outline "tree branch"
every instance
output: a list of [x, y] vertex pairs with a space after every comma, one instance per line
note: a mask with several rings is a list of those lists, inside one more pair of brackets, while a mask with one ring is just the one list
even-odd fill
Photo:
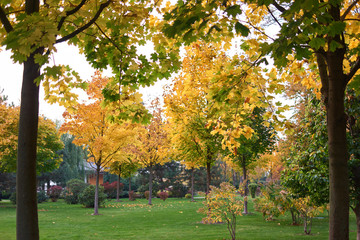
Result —
[[108, 0], [107, 2], [101, 4], [98, 10], [92, 19], [86, 24], [68, 35], [61, 38], [57, 40], [56, 39], [56, 43], [60, 43], [68, 40], [74, 37], [88, 28], [95, 23], [95, 22], [99, 17], [103, 10], [110, 4], [112, 0]]
[[124, 53], [122, 49], [121, 51], [121, 48], [108, 36], [107, 35], [100, 27], [96, 22], [94, 23], [95, 25], [104, 36], [112, 43], [115, 48], [119, 50], [123, 55]]
[[282, 13], [286, 11], [286, 9], [280, 5], [274, 0], [272, 3], [272, 5], [274, 5], [276, 9], [278, 9], [281, 13], [282, 11]]
[[60, 20], [58, 24], [57, 29], [60, 30], [64, 22], [67, 17], [74, 14], [78, 11], [79, 11], [82, 6], [84, 5], [87, 0], [82, 0], [80, 4], [73, 9], [69, 11], [66, 12], [66, 16], [63, 16]]
[[0, 5], [0, 19], [7, 33], [11, 32], [13, 29], [13, 28], [10, 22], [7, 17], [5, 12], [3, 8]]
[[352, 9], [360, 0], [355, 0], [346, 10], [342, 16], [340, 18], [341, 21], [344, 21], [346, 17]]
[[360, 68], [360, 57], [358, 57], [357, 60], [352, 68], [348, 74], [347, 73], [346, 80], [346, 84], [348, 83]]
[[322, 85], [321, 90], [321, 92], [325, 106], [328, 108], [328, 104], [329, 84], [328, 73], [327, 66], [326, 62], [325, 57], [322, 53], [318, 52], [316, 54], [316, 59], [319, 71], [319, 73]]
[[267, 9], [270, 14], [275, 21], [280, 27], [281, 29], [282, 26], [278, 20], [273, 14], [268, 6], [266, 6]]

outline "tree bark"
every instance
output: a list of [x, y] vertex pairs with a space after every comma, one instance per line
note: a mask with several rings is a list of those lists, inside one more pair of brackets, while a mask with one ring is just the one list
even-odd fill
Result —
[[191, 201], [194, 202], [194, 169], [192, 166], [191, 171]]
[[120, 194], [120, 182], [121, 178], [119, 173], [118, 175], [117, 188], [116, 201], [119, 202], [120, 200], [119, 196]]
[[153, 167], [152, 164], [149, 168], [149, 173], [150, 171], [149, 176], [149, 196], [148, 205], [152, 205], [152, 189], [153, 185], [152, 187], [153, 171]]
[[99, 208], [98, 201], [99, 184], [100, 167], [101, 166], [97, 166], [96, 171], [96, 181], [95, 192], [94, 207], [94, 211], [93, 215], [99, 215], [98, 208]]
[[16, 212], [17, 240], [27, 239], [28, 240], [39, 239], [38, 217], [37, 204], [37, 196], [36, 157], [38, 121], [39, 103], [39, 86], [34, 82], [36, 78], [40, 76], [40, 67], [34, 62], [34, 55], [33, 53], [24, 63], [22, 90], [21, 93], [21, 101], [18, 138], [17, 175], [17, 210]]
[[206, 190], [206, 195], [208, 195], [210, 191], [211, 175], [211, 164], [209, 160], [208, 160], [206, 164], [207, 175]]
[[246, 157], [242, 156], [242, 168], [243, 172], [244, 188], [244, 209], [243, 214], [248, 214], [248, 203], [247, 199], [248, 193], [248, 186], [247, 175], [247, 171], [245, 162], [245, 158]]
[[327, 58], [329, 77], [329, 87], [327, 109], [327, 123], [329, 150], [329, 162], [330, 184], [330, 214], [329, 235], [329, 239], [334, 240], [340, 239], [345, 240], [349, 239], [349, 185], [348, 162], [348, 155], [346, 133], [346, 119], [344, 108], [345, 74], [343, 74], [342, 63], [344, 55], [342, 49], [339, 49], [334, 52], [329, 52]]

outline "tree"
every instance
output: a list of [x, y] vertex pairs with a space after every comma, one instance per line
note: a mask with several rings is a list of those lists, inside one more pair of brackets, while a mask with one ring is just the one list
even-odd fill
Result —
[[[17, 161], [16, 163], [17, 153], [18, 130], [19, 118], [19, 107], [9, 105], [4, 102], [0, 104], [0, 125], [1, 129], [0, 132], [1, 136], [0, 145], [0, 172], [16, 172]], [[36, 161], [37, 175], [55, 170], [59, 165], [62, 160], [61, 155], [59, 151], [63, 148], [63, 146], [54, 122], [41, 116], [39, 119], [39, 125], [37, 143], [37, 156]]]
[[63, 160], [60, 164], [59, 168], [54, 170], [51, 174], [51, 181], [55, 182], [65, 188], [67, 182], [72, 179], [85, 179], [85, 163], [84, 159], [87, 154], [82, 147], [74, 144], [73, 141], [75, 137], [69, 134], [62, 134], [61, 139], [64, 145], [64, 147], [60, 152], [62, 155]]
[[168, 150], [169, 148], [168, 143], [169, 139], [165, 129], [166, 127], [166, 123], [163, 116], [162, 111], [159, 105], [160, 103], [158, 98], [157, 98], [151, 102], [151, 109], [153, 117], [149, 125], [145, 126], [139, 133], [138, 138], [140, 145], [133, 148], [133, 151], [136, 156], [138, 163], [143, 167], [148, 168], [149, 174], [149, 199], [148, 204], [151, 205], [152, 203], [153, 169], [156, 164], [162, 164], [169, 161], [168, 154]]
[[[310, 95], [307, 100], [306, 108], [304, 114], [298, 113], [300, 121], [292, 136], [291, 136], [293, 143], [286, 161], [285, 173], [282, 179], [283, 185], [287, 187], [295, 196], [304, 198], [309, 196], [314, 203], [319, 206], [328, 203], [329, 197], [329, 181], [327, 139], [327, 135], [325, 117], [325, 110], [323, 104], [313, 96]], [[360, 214], [359, 210], [360, 206], [358, 199], [360, 190], [359, 179], [359, 169], [360, 169], [358, 148], [359, 134], [358, 119], [359, 111], [359, 95], [352, 91], [347, 91], [345, 102], [345, 110], [347, 117], [347, 138], [350, 156], [349, 166], [350, 194], [350, 207], [356, 215], [357, 221], [357, 239], [360, 239]]]
[[[121, 177], [127, 178], [131, 178], [132, 174], [136, 172], [140, 167], [138, 163], [134, 161], [131, 161], [131, 158], [136, 158], [133, 156], [127, 156], [127, 154], [123, 152], [122, 154], [117, 155], [121, 155], [122, 159], [115, 158], [113, 162], [110, 165], [110, 172], [116, 174], [118, 178], [117, 183], [117, 190], [116, 197], [117, 201], [120, 201], [119, 197], [120, 193], [120, 183]], [[129, 191], [131, 191], [131, 179], [129, 181]], [[123, 158], [125, 157], [126, 159]]]
[[[248, 36], [250, 29], [253, 30], [257, 46], [262, 48], [254, 48], [253, 51], [260, 50], [263, 55], [270, 54], [280, 69], [286, 67], [289, 61], [303, 60], [316, 63], [318, 76], [321, 82], [321, 95], [326, 107], [329, 150], [330, 192], [330, 239], [349, 239], [349, 195], [348, 160], [349, 156], [346, 144], [346, 119], [344, 111], [344, 92], [350, 82], [349, 88], [358, 86], [360, 79], [358, 72], [360, 64], [357, 24], [358, 1], [339, 0], [330, 2], [314, 0], [301, 2], [297, 1], [264, 1], [252, 0], [245, 3], [241, 2], [234, 3], [229, 1], [213, 2], [206, 4], [196, 1], [189, 1], [174, 8], [164, 18], [169, 22], [165, 30], [168, 36], [182, 36], [188, 43], [198, 36], [219, 38], [221, 34], [232, 36], [236, 33], [240, 33], [244, 36]], [[267, 19], [272, 19], [273, 23], [280, 28], [280, 34], [274, 37], [267, 35], [265, 30]], [[312, 64], [300, 64], [297, 70], [305, 69]], [[305, 71], [309, 76], [311, 71]], [[237, 15], [244, 14], [242, 18]], [[218, 14], [219, 10], [223, 14]]]
[[227, 58], [218, 44], [208, 45], [204, 42], [199, 41], [186, 48], [186, 56], [183, 60], [182, 73], [175, 78], [173, 86], [170, 86], [164, 100], [167, 109], [166, 113], [170, 123], [170, 130], [172, 138], [172, 145], [176, 150], [178, 159], [185, 161], [187, 166], [191, 168], [198, 166], [205, 166], [207, 173], [207, 193], [209, 192], [211, 181], [211, 168], [215, 163], [217, 156], [221, 149], [221, 136], [218, 134], [212, 134], [212, 128], [208, 127], [210, 121], [214, 121], [220, 117], [216, 107], [213, 106], [209, 92], [212, 86], [212, 78], [214, 73], [217, 69], [213, 66], [226, 64]]
[[[106, 118], [119, 109], [115, 109], [113, 105], [102, 106], [104, 98], [102, 94], [102, 91], [110, 79], [102, 77], [98, 72], [89, 84], [87, 92], [89, 103], [80, 103], [73, 106], [74, 112], [72, 113], [67, 111], [63, 114], [65, 121], [61, 127], [60, 131], [69, 133], [75, 136], [74, 143], [85, 148], [88, 152], [87, 161], [93, 164], [96, 171], [96, 182], [94, 206], [94, 215], [98, 215], [98, 197], [99, 179], [100, 171], [106, 167], [109, 167], [112, 161], [114, 161], [121, 150], [136, 138], [136, 129], [135, 125], [128, 122], [118, 123], [120, 122], [111, 122]], [[139, 95], [129, 90], [123, 89], [122, 95], [126, 100], [121, 104], [140, 104], [141, 100]]]
[[[102, 68], [111, 67], [117, 75], [116, 81], [136, 87], [140, 85], [149, 85], [157, 79], [170, 76], [170, 71], [178, 68], [177, 51], [175, 47], [170, 50], [165, 50], [169, 43], [157, 29], [157, 24], [162, 22], [151, 15], [152, 11], [158, 11], [161, 5], [161, 1], [134, 1], [127, 3], [109, 0], [97, 1], [76, 0], [72, 2], [55, 0], [56, 1], [23, 0], [25, 1], [3, 1], [0, 5], [0, 20], [2, 24], [0, 31], [0, 44], [13, 52], [13, 60], [24, 65], [19, 128], [17, 183], [17, 233], [18, 239], [38, 239], [39, 235], [37, 215], [36, 188], [36, 148], [38, 117], [39, 83], [43, 82], [47, 99], [51, 102], [58, 101], [69, 107], [77, 97], [71, 92], [71, 87], [83, 85], [79, 82], [78, 75], [71, 70], [69, 66], [54, 66], [42, 67], [49, 61], [49, 57], [56, 49], [56, 44], [66, 42], [75, 45], [85, 54], [88, 61], [96, 68]], [[151, 59], [137, 53], [137, 48], [145, 43], [147, 39], [155, 44]], [[78, 79], [72, 82], [72, 77]]]
[[259, 108], [255, 108], [250, 116], [244, 121], [248, 121], [246, 124], [254, 131], [251, 137], [247, 138], [243, 135], [236, 139], [239, 143], [239, 147], [234, 148], [233, 159], [234, 163], [243, 171], [244, 192], [245, 197], [244, 202], [244, 214], [248, 214], [247, 202], [248, 190], [248, 168], [251, 163], [255, 162], [257, 158], [261, 155], [272, 150], [274, 146], [276, 138], [274, 130], [270, 123], [264, 119], [264, 109]]
[[198, 210], [198, 212], [203, 213], [207, 215], [203, 220], [204, 223], [220, 223], [224, 221], [227, 223], [227, 227], [231, 236], [232, 240], [236, 240], [236, 228], [237, 222], [236, 220], [238, 216], [241, 216], [241, 212], [243, 204], [241, 200], [236, 199], [236, 191], [235, 187], [230, 184], [226, 182], [221, 183], [219, 188], [212, 186], [207, 198], [204, 202], [205, 207]]

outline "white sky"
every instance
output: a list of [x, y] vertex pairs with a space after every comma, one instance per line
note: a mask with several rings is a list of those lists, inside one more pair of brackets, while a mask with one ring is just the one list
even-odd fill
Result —
[[[4, 89], [3, 94], [7, 96], [10, 103], [12, 102], [16, 105], [20, 105], [20, 100], [23, 68], [22, 65], [13, 63], [10, 51], [0, 51], [0, 73], [0, 89]], [[65, 64], [70, 66], [74, 70], [78, 72], [83, 80], [90, 80], [95, 71], [87, 62], [84, 56], [79, 54], [79, 52], [77, 48], [73, 46], [68, 46], [66, 43], [57, 45], [57, 52], [50, 61], [51, 64], [54, 59], [56, 64]], [[43, 100], [44, 98], [43, 90], [41, 88], [40, 97], [40, 108], [39, 113], [53, 120], [62, 120], [62, 114], [65, 109], [57, 104], [50, 105]], [[144, 102], [152, 101], [151, 100], [158, 96], [161, 97], [163, 92], [161, 87], [170, 81], [158, 81], [154, 86], [140, 89], [140, 91], [143, 95]], [[111, 72], [103, 74], [110, 76]]]

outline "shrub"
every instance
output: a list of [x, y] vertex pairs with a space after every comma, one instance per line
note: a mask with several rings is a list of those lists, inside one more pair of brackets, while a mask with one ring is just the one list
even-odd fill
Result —
[[82, 191], [89, 185], [85, 183], [85, 182], [79, 179], [72, 179], [68, 181], [66, 185], [67, 190], [64, 193], [65, 196], [64, 197], [65, 202], [69, 204], [75, 204], [79, 203], [79, 196]]
[[[145, 194], [145, 191], [149, 191], [149, 185], [148, 183], [144, 185], [142, 185], [136, 190], [142, 194], [140, 195]], [[154, 182], [152, 186], [152, 196], [156, 196], [157, 192], [160, 190], [159, 185], [158, 183]]]
[[134, 191], [131, 191], [127, 194], [129, 194], [129, 201], [133, 201], [136, 200], [136, 196], [137, 196]]
[[169, 195], [168, 192], [160, 192], [159, 194], [158, 192], [158, 197], [164, 201], [168, 198]]
[[[107, 194], [108, 198], [116, 198], [117, 190], [117, 181], [115, 181], [111, 183], [107, 182], [101, 185], [104, 187], [104, 193]], [[123, 190], [124, 184], [122, 183], [120, 183], [120, 196], [122, 191]]]
[[11, 192], [3, 191], [2, 192], [2, 199], [9, 199], [12, 193]]
[[190, 199], [191, 199], [192, 195], [189, 193], [188, 192], [185, 196], [185, 198]]
[[[93, 185], [88, 185], [79, 196], [79, 203], [83, 204], [85, 207], [89, 208], [94, 207], [95, 197], [95, 186]], [[98, 198], [98, 202], [99, 206], [103, 204], [107, 197], [107, 196], [104, 192], [104, 187], [100, 186], [99, 187]]]
[[46, 195], [45, 191], [41, 191], [37, 193], [37, 199], [38, 203], [46, 202], [48, 200], [48, 196]]
[[310, 197], [308, 196], [304, 198], [295, 199], [294, 203], [295, 207], [299, 211], [300, 215], [303, 219], [304, 227], [304, 232], [306, 235], [310, 235], [311, 231], [312, 223], [312, 218], [313, 218], [317, 215], [323, 212], [324, 208], [325, 207], [319, 207], [314, 205], [311, 201]]
[[188, 191], [188, 187], [179, 182], [176, 182], [172, 185], [171, 190], [171, 196], [174, 197], [181, 198], [185, 196]]
[[13, 192], [10, 197], [11, 198], [9, 198], [12, 203], [15, 204], [16, 204], [16, 192]]
[[145, 191], [144, 194], [146, 199], [149, 200], [150, 195], [150, 191]]
[[241, 212], [243, 208], [243, 201], [236, 199], [236, 191], [235, 187], [230, 184], [226, 182], [221, 183], [219, 188], [212, 186], [207, 198], [203, 203], [205, 206], [197, 211], [207, 215], [203, 219], [203, 223], [219, 223], [223, 222], [223, 221], [227, 223], [229, 232], [231, 236], [232, 240], [236, 240], [236, 218], [241, 215]]
[[56, 202], [59, 198], [61, 194], [62, 190], [62, 187], [60, 186], [55, 186], [57, 185], [50, 187], [47, 192], [48, 195], [52, 201], [52, 202]]
[[258, 187], [259, 186], [255, 183], [250, 183], [248, 186], [248, 187], [250, 191], [251, 197], [254, 198], [256, 197], [256, 191]]

